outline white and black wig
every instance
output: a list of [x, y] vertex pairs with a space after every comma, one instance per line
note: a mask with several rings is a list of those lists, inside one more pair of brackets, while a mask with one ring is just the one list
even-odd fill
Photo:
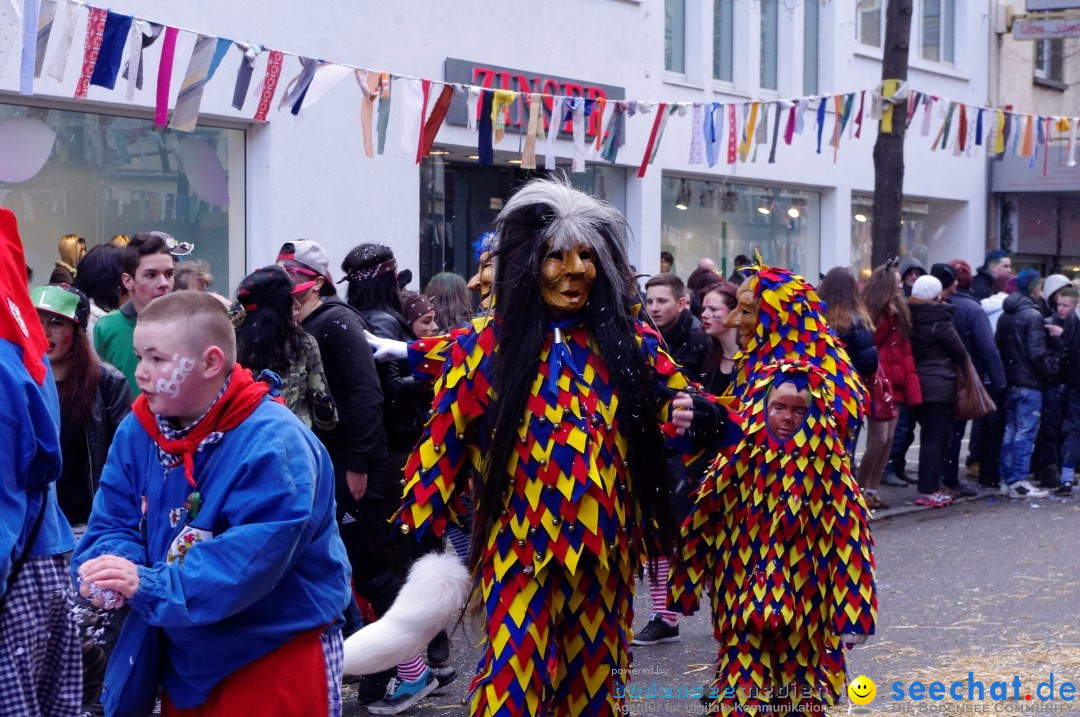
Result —
[[658, 427], [658, 400], [651, 369], [638, 345], [636, 324], [631, 309], [640, 299], [627, 255], [629, 228], [623, 215], [612, 206], [575, 189], [564, 180], [535, 179], [523, 186], [508, 202], [495, 221], [496, 243], [493, 311], [499, 343], [493, 382], [495, 401], [486, 418], [492, 439], [478, 492], [476, 511], [473, 566], [501, 509], [501, 496], [511, 480], [506, 467], [538, 368], [549, 317], [540, 294], [540, 272], [543, 261], [551, 251], [566, 251], [584, 243], [592, 253], [597, 275], [581, 315], [609, 369], [619, 401], [617, 415], [628, 449], [629, 472], [633, 478], [635, 505], [627, 520], [640, 519], [646, 536], [646, 553], [651, 559], [672, 551], [678, 529], [670, 505], [670, 472], [665, 460], [664, 439]]

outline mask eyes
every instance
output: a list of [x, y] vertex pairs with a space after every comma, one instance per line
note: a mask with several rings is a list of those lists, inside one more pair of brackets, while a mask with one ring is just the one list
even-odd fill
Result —
[[547, 256], [548, 259], [552, 259], [561, 261], [563, 258], [563, 254], [561, 251], [553, 250]]

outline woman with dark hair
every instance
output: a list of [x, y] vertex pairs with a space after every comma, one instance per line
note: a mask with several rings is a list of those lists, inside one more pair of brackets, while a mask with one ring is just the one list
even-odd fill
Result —
[[686, 286], [690, 294], [690, 309], [692, 314], [700, 319], [702, 315], [702, 306], [701, 299], [707, 291], [725, 283], [723, 277], [711, 269], [705, 268], [697, 268], [687, 277]]
[[[673, 438], [688, 429], [696, 439], [706, 440], [723, 424], [722, 410], [702, 396], [676, 395], [692, 385], [662, 350], [658, 333], [635, 319], [631, 309], [639, 300], [626, 252], [628, 228], [619, 211], [558, 181], [533, 179], [509, 200], [496, 220], [494, 311], [444, 338], [418, 340], [409, 347], [415, 367], [437, 380], [434, 414], [407, 465], [405, 495], [399, 519], [405, 532], [442, 535], [457, 512], [467, 464], [477, 469], [471, 565], [477, 584], [488, 639], [472, 687], [471, 713], [541, 714], [550, 707], [587, 703], [591, 714], [612, 714], [622, 710], [635, 576], [641, 553], [652, 563], [672, 552], [677, 527], [667, 495], [672, 480], [665, 459], [665, 433]], [[558, 661], [553, 685], [549, 657]]]
[[61, 411], [61, 445], [64, 466], [56, 489], [60, 507], [73, 526], [86, 523], [109, 448], [118, 425], [130, 410], [132, 398], [125, 379], [117, 369], [94, 358], [86, 331], [90, 310], [89, 300], [81, 291], [65, 284], [37, 287], [30, 293], [48, 340], [47, 352], [56, 382]]
[[118, 309], [126, 301], [127, 292], [122, 283], [123, 267], [123, 249], [109, 244], [94, 247], [80, 261], [74, 285], [90, 299], [90, 315], [87, 331], [88, 336], [93, 336], [93, 329], [98, 319], [110, 312]]
[[703, 330], [710, 340], [710, 349], [706, 359], [702, 384], [707, 391], [714, 395], [722, 395], [731, 383], [735, 368], [735, 357], [739, 349], [737, 329], [724, 325], [728, 314], [736, 308], [738, 287], [730, 282], [722, 282], [705, 288], [699, 296], [702, 309], [701, 317]]
[[[907, 302], [903, 299], [901, 277], [892, 264], [876, 268], [863, 290], [862, 299], [871, 323], [875, 326], [874, 339], [879, 361], [895, 403], [902, 408], [922, 403], [922, 395], [912, 356], [910, 342], [911, 320]], [[857, 480], [869, 509], [884, 509], [889, 507], [878, 495], [878, 487], [882, 482], [899, 417], [886, 421], [878, 421], [867, 415], [867, 446], [857, 472]], [[897, 479], [888, 485], [906, 485]]]
[[[350, 251], [341, 266], [348, 284], [347, 295], [348, 303], [361, 314], [374, 336], [401, 341], [412, 341], [418, 338], [403, 314], [403, 307], [397, 281], [397, 262], [391, 249], [385, 245], [364, 243]], [[421, 435], [431, 409], [430, 383], [414, 377], [408, 360], [395, 360], [377, 364], [384, 401], [382, 415], [387, 437], [387, 451], [390, 468], [390, 485], [403, 484], [406, 461]], [[420, 654], [407, 656], [397, 665], [397, 676], [389, 682], [384, 699], [369, 706], [369, 711], [378, 714], [393, 714], [395, 710], [409, 706], [425, 694], [452, 681], [457, 674], [453, 667], [427, 665]], [[427, 541], [399, 558], [400, 567], [434, 548], [434, 541]], [[433, 653], [448, 649], [445, 636], [440, 634], [431, 647]]]
[[868, 385], [877, 371], [878, 363], [878, 353], [873, 336], [874, 326], [860, 297], [855, 279], [850, 270], [844, 267], [835, 267], [828, 272], [818, 288], [818, 294], [826, 303], [826, 320], [844, 344], [855, 368], [863, 382]]
[[432, 277], [423, 293], [430, 299], [435, 308], [435, 321], [442, 331], [447, 331], [466, 324], [472, 316], [470, 306], [466, 281], [459, 275], [449, 272], [442, 272]]
[[337, 410], [329, 392], [318, 345], [313, 337], [304, 332], [296, 320], [297, 305], [294, 296], [312, 288], [314, 281], [309, 281], [296, 285], [285, 270], [275, 264], [258, 270], [243, 279], [237, 290], [238, 313], [234, 314], [237, 343], [237, 362], [257, 377], [265, 370], [276, 374], [281, 383], [279, 394], [289, 409], [309, 428], [329, 431], [338, 424]]

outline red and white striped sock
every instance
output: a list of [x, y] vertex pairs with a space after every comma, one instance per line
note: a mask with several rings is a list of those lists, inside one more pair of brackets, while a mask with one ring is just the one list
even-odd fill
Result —
[[397, 675], [400, 680], [408, 682], [412, 682], [421, 678], [427, 669], [427, 666], [424, 660], [419, 654], [413, 658], [401, 663], [397, 667]]
[[669, 559], [661, 556], [657, 561], [657, 583], [652, 580], [650, 571], [646, 568], [646, 576], [649, 587], [649, 591], [653, 606], [653, 615], [660, 618], [670, 626], [678, 625], [678, 618], [675, 612], [667, 610], [667, 592], [666, 583], [670, 565]]

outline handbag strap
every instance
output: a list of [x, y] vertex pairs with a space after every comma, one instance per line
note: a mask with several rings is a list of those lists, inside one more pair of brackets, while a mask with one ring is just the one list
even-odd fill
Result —
[[38, 536], [48, 504], [46, 491], [42, 491], [42, 498], [41, 505], [21, 554], [12, 564], [7, 581], [6, 591], [0, 599], [0, 610], [13, 589], [21, 571], [28, 559]]

